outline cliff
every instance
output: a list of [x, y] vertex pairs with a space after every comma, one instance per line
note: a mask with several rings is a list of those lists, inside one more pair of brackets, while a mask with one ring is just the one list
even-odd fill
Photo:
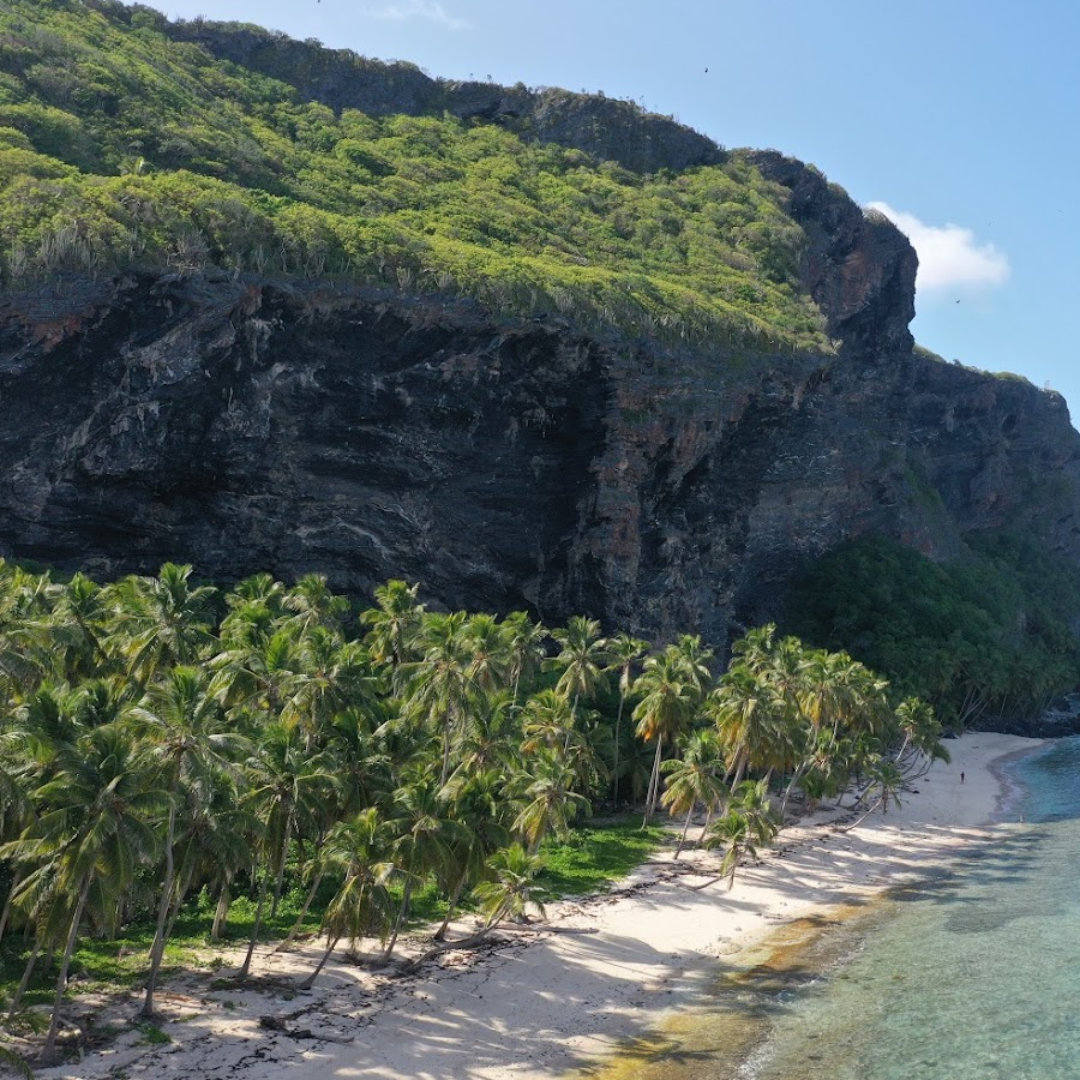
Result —
[[691, 629], [722, 646], [733, 627], [774, 616], [791, 572], [844, 538], [872, 531], [901, 539], [938, 558], [958, 554], [966, 530], [1021, 528], [1072, 559], [1080, 558], [1080, 444], [1060, 396], [939, 361], [905, 346], [902, 332], [910, 290], [897, 313], [876, 242], [822, 259], [820, 289], [839, 298], [835, 321], [853, 327], [854, 342], [834, 355], [728, 356], [722, 348], [684, 355], [587, 336], [556, 320], [513, 325], [471, 306], [391, 295], [370, 289], [210, 277], [127, 275], [114, 280], [74, 279], [4, 298], [0, 304], [0, 389], [8, 417], [0, 438], [0, 551], [69, 569], [83, 567], [103, 578], [127, 571], [153, 571], [165, 560], [192, 560], [203, 575], [226, 582], [261, 569], [287, 579], [314, 569], [328, 574], [334, 587], [361, 596], [392, 575], [418, 581], [432, 603], [502, 611], [525, 606], [554, 622], [585, 610], [609, 624], [660, 637]]

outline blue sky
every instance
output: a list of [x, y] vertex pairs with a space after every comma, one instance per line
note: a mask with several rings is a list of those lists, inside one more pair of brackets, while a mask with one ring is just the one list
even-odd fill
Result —
[[410, 60], [434, 75], [604, 92], [674, 116], [726, 146], [771, 147], [815, 164], [862, 204], [879, 203], [911, 234], [922, 259], [913, 332], [920, 343], [949, 358], [993, 371], [1010, 370], [1065, 394], [1080, 425], [1080, 380], [1076, 324], [1080, 314], [1080, 222], [1077, 115], [1080, 105], [1080, 3], [1070, 0], [906, 0], [904, 4], [845, 0], [544, 0], [155, 0], [169, 16], [245, 20], [376, 58]]

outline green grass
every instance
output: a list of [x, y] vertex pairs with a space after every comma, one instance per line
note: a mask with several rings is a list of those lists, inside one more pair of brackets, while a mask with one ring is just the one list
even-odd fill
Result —
[[545, 890], [545, 900], [584, 895], [601, 891], [628, 874], [650, 856], [662, 843], [663, 830], [657, 827], [641, 830], [639, 818], [635, 815], [572, 830], [570, 837], [564, 842], [550, 840], [544, 843], [541, 850], [547, 865], [537, 878]]

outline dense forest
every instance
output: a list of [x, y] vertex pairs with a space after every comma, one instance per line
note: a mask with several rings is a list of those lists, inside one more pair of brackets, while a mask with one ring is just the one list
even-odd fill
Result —
[[[933, 711], [916, 699], [894, 700], [886, 682], [846, 654], [812, 650], [766, 626], [738, 641], [728, 671], [714, 677], [712, 653], [691, 635], [659, 649], [624, 634], [601, 636], [599, 624], [583, 617], [549, 630], [526, 616], [428, 612], [413, 586], [394, 580], [377, 590], [376, 605], [357, 614], [315, 574], [288, 587], [262, 574], [226, 592], [192, 583], [190, 568], [166, 564], [157, 577], [130, 577], [101, 587], [80, 573], [63, 582], [7, 564], [0, 568], [0, 742], [0, 819], [4, 875], [0, 927], [7, 1026], [20, 1031], [34, 1018], [24, 1007], [52, 981], [54, 1003], [43, 1056], [53, 1057], [73, 960], [81, 940], [115, 941], [144, 926], [136, 969], [145, 987], [144, 1015], [150, 1017], [166, 945], [178, 923], [211, 943], [225, 937], [234, 909], [242, 909], [249, 947], [237, 977], [249, 976], [256, 943], [289, 895], [299, 907], [292, 934], [313, 922], [326, 938], [324, 961], [341, 942], [378, 941], [389, 960], [419, 895], [439, 897], [444, 926], [464, 903], [478, 912], [482, 935], [538, 900], [546, 839], [566, 837], [574, 818], [635, 803], [644, 807], [644, 827], [661, 807], [682, 821], [679, 851], [689, 839], [720, 848], [731, 878], [743, 857], [771, 839], [791, 796], [813, 803], [851, 790], [854, 803], [886, 807], [912, 773], [943, 752]], [[688, 834], [695, 809], [707, 816], [697, 837]]]
[[7, 285], [35, 282], [64, 270], [104, 272], [142, 266], [189, 272], [211, 269], [322, 278], [338, 275], [412, 292], [474, 297], [496, 313], [560, 315], [636, 335], [829, 350], [819, 310], [800, 285], [799, 262], [807, 237], [783, 210], [786, 194], [735, 152], [722, 164], [645, 176], [483, 120], [461, 120], [449, 115], [376, 117], [303, 99], [292, 86], [213, 58], [199, 45], [166, 37], [164, 17], [150, 9], [96, 0], [13, 1], [0, 8], [0, 255]]
[[1080, 638], [1076, 633], [1075, 614], [1080, 607], [1080, 571], [1033, 541], [998, 532], [968, 534], [966, 556], [938, 563], [902, 544], [879, 537], [864, 537], [834, 549], [807, 569], [791, 589], [785, 626], [819, 647], [847, 649], [873, 669], [887, 674], [894, 687], [930, 702], [944, 722], [958, 731], [988, 719], [1019, 719], [1040, 714], [1054, 697], [1074, 689], [1080, 677]]

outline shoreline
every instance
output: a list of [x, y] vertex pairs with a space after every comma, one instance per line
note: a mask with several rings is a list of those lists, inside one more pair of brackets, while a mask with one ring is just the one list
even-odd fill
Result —
[[[261, 947], [254, 966], [264, 988], [215, 988], [204, 973], [173, 980], [161, 995], [168, 1046], [137, 1045], [141, 1032], [126, 1032], [111, 1046], [75, 1064], [38, 1072], [43, 1077], [83, 1080], [150, 1075], [195, 1080], [270, 1080], [289, 1071], [294, 1080], [320, 1080], [353, 1075], [393, 1080], [424, 1076], [426, 1080], [556, 1078], [590, 1067], [590, 1075], [607, 1077], [613, 1052], [655, 1032], [700, 1000], [722, 966], [740, 963], [785, 927], [798, 939], [800, 926], [835, 918], [840, 907], [862, 908], [887, 889], [941, 868], [993, 834], [993, 822], [1015, 797], [1001, 770], [1010, 758], [1035, 752], [1046, 741], [990, 733], [970, 733], [947, 743], [953, 762], [935, 764], [897, 808], [873, 814], [848, 830], [841, 812], [817, 814], [786, 828], [757, 863], [740, 869], [733, 889], [715, 878], [720, 857], [706, 852], [659, 853], [606, 894], [550, 904], [548, 923], [532, 930], [501, 933], [495, 946], [476, 952], [451, 951], [413, 975], [398, 978], [372, 974], [335, 956], [310, 992], [288, 990], [286, 982], [309, 974], [322, 950], [318, 942], [278, 956]], [[134, 1007], [125, 1001], [104, 1009], [98, 1023], [124, 1024]], [[287, 1031], [259, 1028], [264, 1017], [279, 1019]], [[464, 937], [472, 928], [464, 919], [452, 931]]]

